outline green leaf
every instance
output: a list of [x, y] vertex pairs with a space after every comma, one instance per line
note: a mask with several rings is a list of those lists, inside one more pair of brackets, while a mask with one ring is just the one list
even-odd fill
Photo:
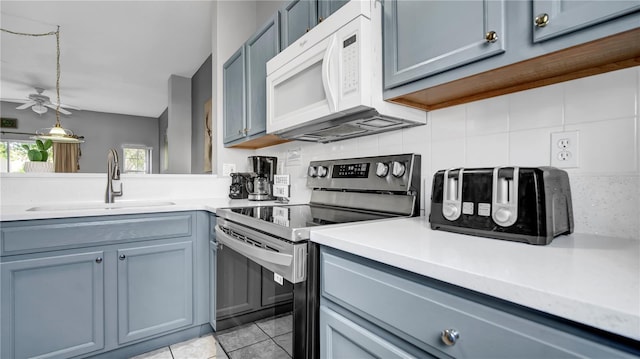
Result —
[[41, 140], [37, 139], [36, 142], [37, 149], [41, 151], [44, 150], [45, 150], [43, 142]]
[[49, 149], [53, 145], [53, 141], [51, 139], [47, 139], [44, 143], [43, 148], [45, 151]]
[[30, 150], [30, 147], [28, 145], [24, 144], [23, 143], [22, 148], [23, 148], [28, 151]]
[[40, 151], [41, 155], [41, 160], [42, 162], [46, 162], [48, 158], [48, 152], [46, 151]]
[[35, 162], [42, 161], [42, 154], [40, 151], [33, 149], [31, 150], [29, 150], [28, 155], [29, 160]]

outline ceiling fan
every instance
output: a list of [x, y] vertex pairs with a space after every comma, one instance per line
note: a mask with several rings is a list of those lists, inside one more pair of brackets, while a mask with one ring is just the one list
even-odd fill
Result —
[[[3, 101], [25, 103], [15, 108], [21, 110], [26, 109], [30, 107], [35, 112], [41, 115], [47, 112], [49, 108], [56, 110], [57, 104], [51, 102], [49, 97], [43, 94], [44, 90], [43, 88], [35, 87], [36, 93], [29, 94], [28, 100], [22, 99], [3, 99]], [[67, 115], [71, 115], [71, 113], [64, 108], [75, 110], [80, 110], [82, 109], [73, 106], [61, 104], [59, 109], [60, 113]]]

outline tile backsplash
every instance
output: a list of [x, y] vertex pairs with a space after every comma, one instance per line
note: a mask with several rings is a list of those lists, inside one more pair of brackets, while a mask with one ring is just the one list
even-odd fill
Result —
[[[550, 166], [550, 133], [577, 130], [579, 134], [579, 167], [568, 169], [572, 188], [576, 232], [640, 239], [640, 159], [639, 148], [640, 66], [613, 72], [429, 112], [428, 125], [328, 144], [293, 142], [257, 150], [258, 155], [277, 155], [281, 164], [279, 171], [292, 175], [292, 198], [305, 201], [311, 193], [306, 188], [306, 165], [312, 160], [414, 152], [422, 154], [423, 199], [421, 208], [428, 214], [432, 175], [439, 169], [455, 167], [534, 166]], [[300, 148], [302, 156], [301, 164], [289, 166], [286, 162], [287, 151]]]

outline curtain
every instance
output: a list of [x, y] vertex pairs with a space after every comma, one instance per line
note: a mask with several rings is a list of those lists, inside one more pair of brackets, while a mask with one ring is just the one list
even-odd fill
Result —
[[79, 163], [79, 157], [81, 156], [80, 145], [76, 143], [62, 143], [54, 142], [53, 150], [54, 154], [54, 167], [56, 173], [73, 173], [77, 172], [80, 168]]

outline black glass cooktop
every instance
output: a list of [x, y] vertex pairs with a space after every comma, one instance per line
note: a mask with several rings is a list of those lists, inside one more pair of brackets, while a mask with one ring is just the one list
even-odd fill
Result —
[[373, 213], [347, 209], [338, 209], [333, 207], [329, 207], [309, 205], [287, 205], [279, 206], [275, 205], [273, 206], [243, 207], [237, 208], [228, 208], [227, 210], [237, 214], [249, 217], [253, 220], [258, 220], [275, 224], [293, 229], [335, 224], [339, 224], [371, 220], [389, 218], [397, 215]]

